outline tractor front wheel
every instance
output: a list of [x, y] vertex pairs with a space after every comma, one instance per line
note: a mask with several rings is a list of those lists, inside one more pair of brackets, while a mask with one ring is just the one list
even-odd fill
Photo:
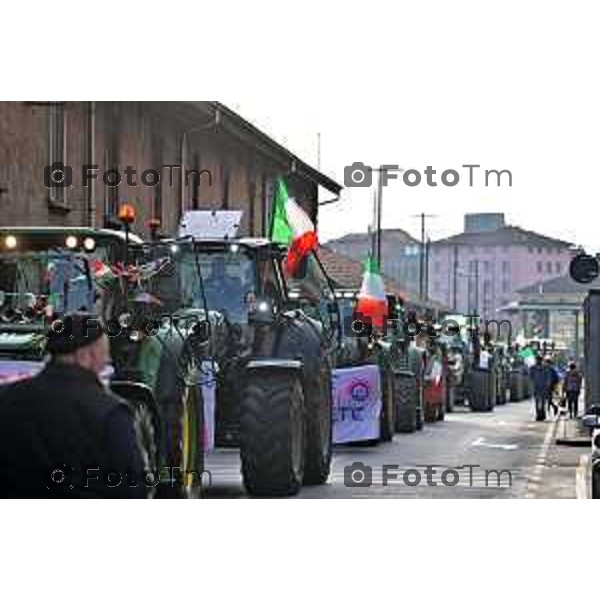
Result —
[[303, 481], [304, 473], [305, 441], [305, 401], [300, 381], [297, 373], [275, 371], [269, 372], [249, 373], [242, 399], [240, 421], [240, 450], [244, 485], [251, 496], [292, 496], [298, 493]]

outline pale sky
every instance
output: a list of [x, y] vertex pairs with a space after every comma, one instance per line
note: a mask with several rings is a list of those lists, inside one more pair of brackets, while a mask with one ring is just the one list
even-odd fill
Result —
[[[404, 228], [418, 236], [419, 224], [411, 215], [422, 212], [439, 215], [429, 225], [432, 239], [462, 231], [464, 212], [505, 212], [510, 223], [600, 250], [597, 201], [598, 151], [600, 140], [600, 97], [597, 86], [600, 45], [596, 20], [574, 9], [574, 5], [546, 3], [539, 12], [529, 4], [520, 2], [518, 11], [508, 12], [506, 4], [483, 12], [474, 3], [451, 21], [444, 17], [457, 16], [452, 4], [436, 6], [435, 19], [423, 8], [410, 6], [382, 21], [365, 14], [361, 44], [341, 57], [336, 70], [316, 77], [318, 84], [331, 77], [331, 85], [320, 85], [314, 94], [290, 85], [288, 92], [262, 96], [259, 100], [225, 102], [312, 164], [317, 165], [317, 132], [322, 134], [322, 170], [343, 184], [345, 166], [359, 160], [370, 164], [393, 163], [423, 171], [429, 164], [439, 172], [452, 168], [461, 171], [461, 183], [455, 188], [429, 188], [424, 182], [416, 189], [394, 181], [385, 192], [384, 225]], [[366, 231], [372, 212], [370, 191], [352, 189], [345, 192], [343, 204], [322, 209], [321, 236], [325, 240], [352, 231]], [[509, 169], [513, 175], [513, 187], [487, 187], [481, 182], [470, 188], [461, 164], [480, 164], [483, 169]]]

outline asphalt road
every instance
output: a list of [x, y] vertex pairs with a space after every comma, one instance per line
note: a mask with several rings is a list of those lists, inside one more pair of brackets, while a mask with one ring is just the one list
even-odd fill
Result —
[[[303, 489], [299, 498], [510, 498], [575, 497], [575, 471], [568, 462], [568, 471], [554, 471], [548, 457], [552, 455], [557, 426], [554, 422], [534, 423], [531, 403], [526, 401], [497, 407], [493, 413], [476, 413], [460, 408], [441, 423], [427, 424], [422, 432], [408, 435], [397, 435], [392, 443], [371, 447], [336, 447], [332, 474], [329, 483], [322, 486]], [[212, 473], [213, 485], [206, 495], [210, 498], [246, 498], [241, 479], [239, 456], [236, 450], [219, 450], [208, 457], [206, 467]], [[346, 483], [351, 472], [356, 482], [371, 483], [369, 487], [348, 487]], [[347, 469], [356, 463], [362, 463], [367, 469]]]

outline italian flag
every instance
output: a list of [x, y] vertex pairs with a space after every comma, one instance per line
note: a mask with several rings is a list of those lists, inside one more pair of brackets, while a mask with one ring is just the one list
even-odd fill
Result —
[[278, 243], [288, 247], [288, 253], [285, 264], [285, 270], [289, 276], [293, 276], [297, 273], [303, 259], [318, 247], [318, 237], [313, 223], [303, 209], [289, 196], [287, 187], [283, 179], [278, 179], [276, 190], [271, 239], [274, 243]]
[[359, 313], [372, 320], [374, 326], [382, 328], [387, 318], [388, 303], [384, 283], [375, 260], [369, 258], [366, 264], [366, 269], [363, 278], [362, 286], [359, 294], [355, 314]]

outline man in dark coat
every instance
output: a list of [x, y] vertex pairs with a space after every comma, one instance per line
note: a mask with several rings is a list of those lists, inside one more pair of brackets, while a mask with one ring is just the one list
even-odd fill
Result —
[[578, 415], [579, 399], [581, 392], [583, 378], [575, 363], [571, 363], [564, 379], [564, 390], [568, 403], [569, 415], [571, 419], [577, 419]]
[[92, 315], [77, 314], [64, 318], [63, 327], [55, 327], [48, 335], [47, 349], [50, 359], [43, 371], [35, 377], [6, 387], [0, 393], [0, 497], [18, 498], [147, 498], [142, 456], [135, 431], [131, 410], [127, 403], [109, 392], [101, 382], [100, 376], [110, 361], [108, 339]]
[[531, 367], [529, 374], [533, 384], [535, 405], [536, 409], [536, 420], [543, 421], [546, 419], [546, 405], [550, 400], [554, 383], [553, 374], [551, 369], [543, 360], [542, 356], [537, 356], [535, 365]]

